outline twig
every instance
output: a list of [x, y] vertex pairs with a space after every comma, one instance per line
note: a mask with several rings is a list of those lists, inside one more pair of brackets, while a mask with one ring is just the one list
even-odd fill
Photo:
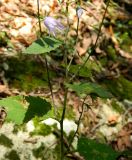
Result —
[[[101, 31], [103, 24], [107, 11], [108, 7], [110, 3], [110, 0], [108, 0], [105, 10], [101, 23], [99, 27], [99, 29], [97, 37], [94, 45], [92, 49], [95, 50], [96, 49], [98, 40], [100, 36]], [[72, 80], [77, 76], [79, 72], [86, 64], [92, 54], [89, 53], [89, 55], [84, 62], [82, 66], [79, 67], [75, 74], [71, 77], [70, 81], [74, 81]]]

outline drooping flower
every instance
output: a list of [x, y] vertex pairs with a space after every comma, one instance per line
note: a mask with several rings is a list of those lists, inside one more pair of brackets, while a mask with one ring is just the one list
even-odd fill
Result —
[[80, 18], [82, 16], [84, 9], [80, 7], [77, 7], [76, 12], [77, 17]]
[[54, 19], [53, 17], [47, 16], [49, 17], [45, 17], [44, 22], [45, 25], [49, 31], [49, 33], [54, 35], [55, 36], [56, 36], [56, 32], [58, 31], [61, 32], [66, 28], [61, 24], [60, 20]]

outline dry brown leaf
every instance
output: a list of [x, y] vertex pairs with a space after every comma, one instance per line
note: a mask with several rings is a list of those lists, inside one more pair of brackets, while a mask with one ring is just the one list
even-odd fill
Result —
[[132, 143], [130, 137], [132, 134], [132, 122], [129, 122], [129, 123], [125, 125], [119, 133], [117, 138], [116, 147], [117, 149], [121, 151], [132, 148]]

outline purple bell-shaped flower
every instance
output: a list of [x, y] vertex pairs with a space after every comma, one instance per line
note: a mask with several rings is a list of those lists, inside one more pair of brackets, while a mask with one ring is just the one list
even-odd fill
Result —
[[59, 20], [52, 18], [54, 17], [47, 16], [46, 18], [45, 16], [44, 23], [47, 28], [49, 32], [49, 34], [53, 34], [55, 37], [56, 35], [57, 30], [59, 32], [63, 32], [65, 28], [61, 23]]

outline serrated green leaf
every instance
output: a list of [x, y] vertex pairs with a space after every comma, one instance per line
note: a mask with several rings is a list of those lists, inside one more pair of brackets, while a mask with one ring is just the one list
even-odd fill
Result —
[[29, 104], [28, 109], [25, 115], [24, 122], [27, 122], [36, 116], [42, 117], [43, 116], [49, 112], [50, 109], [51, 111], [51, 107], [52, 107], [50, 103], [46, 101], [46, 100], [39, 97], [27, 96], [29, 97], [25, 97], [26, 100]]
[[94, 94], [99, 97], [104, 98], [112, 98], [112, 97], [111, 93], [110, 93], [99, 85], [95, 83], [87, 82], [89, 83], [78, 83], [70, 84], [66, 84], [67, 87], [72, 89], [74, 91], [79, 95], [84, 94]]
[[99, 143], [94, 140], [88, 139], [84, 137], [80, 138], [78, 141], [78, 145], [77, 149], [81, 156], [82, 155], [85, 159], [86, 160], [116, 160], [116, 159], [120, 154], [120, 153], [115, 151], [109, 146], [105, 144]]
[[31, 44], [23, 53], [30, 54], [44, 54], [54, 50], [59, 47], [62, 43], [62, 42], [52, 37], [47, 37], [49, 36], [38, 39]]
[[2, 106], [6, 109], [7, 115], [6, 120], [11, 121], [19, 125], [23, 123], [23, 120], [25, 116], [26, 110], [24, 107], [25, 105], [23, 103], [23, 97], [21, 96], [13, 96], [15, 97], [11, 97], [5, 98], [1, 100], [0, 101], [0, 106]]

